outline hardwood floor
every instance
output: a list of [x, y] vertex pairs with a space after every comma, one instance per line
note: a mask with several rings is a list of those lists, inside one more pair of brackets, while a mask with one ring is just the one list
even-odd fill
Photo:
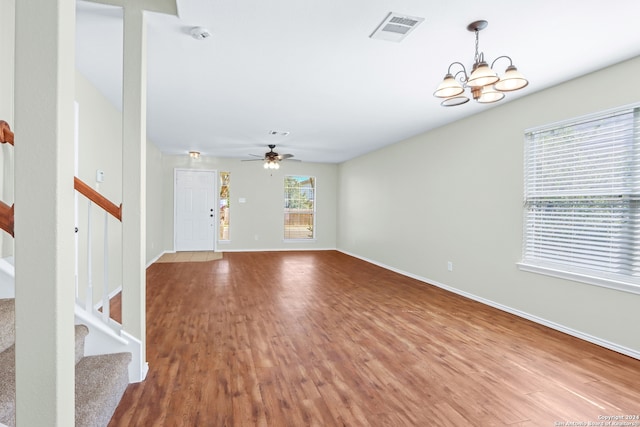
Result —
[[601, 423], [601, 416], [640, 414], [640, 361], [627, 357], [334, 251], [280, 252], [225, 253], [223, 260], [194, 263], [154, 264], [147, 270], [147, 359], [151, 368], [145, 382], [130, 385], [109, 426], [552, 426], [567, 422]]

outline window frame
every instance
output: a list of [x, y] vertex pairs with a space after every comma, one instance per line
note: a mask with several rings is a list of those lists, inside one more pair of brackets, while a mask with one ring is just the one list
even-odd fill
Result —
[[[316, 222], [317, 216], [317, 177], [310, 175], [297, 174], [293, 175], [285, 175], [283, 179], [283, 242], [315, 242], [317, 234]], [[287, 215], [287, 199], [287, 179], [290, 178], [302, 178], [301, 177], [307, 180], [312, 180], [313, 185], [312, 188], [313, 194], [312, 213], [311, 211], [312, 219], [312, 231], [311, 229], [312, 236], [305, 238], [295, 238], [287, 237]]]
[[[579, 139], [576, 135], [577, 131], [574, 127], [599, 120], [603, 120], [628, 111], [632, 114], [630, 150], [632, 154], [630, 168], [636, 172], [630, 172], [630, 192], [613, 192], [608, 196], [619, 197], [621, 202], [628, 203], [627, 216], [628, 226], [634, 226], [640, 213], [640, 192], [638, 186], [638, 170], [640, 170], [640, 158], [637, 153], [640, 148], [640, 102], [525, 130], [524, 163], [524, 191], [522, 257], [521, 261], [516, 263], [520, 270], [526, 271], [632, 293], [640, 295], [640, 278], [637, 272], [637, 262], [630, 266], [630, 274], [619, 274], [595, 269], [585, 268], [574, 263], [560, 260], [561, 256], [557, 256], [555, 260], [546, 259], [554, 256], [545, 256], [538, 258], [527, 251], [541, 246], [535, 240], [548, 235], [531, 232], [531, 224], [545, 225], [545, 221], [551, 221], [545, 216], [541, 223], [531, 219], [530, 208], [534, 213], [544, 203], [549, 203], [553, 208], [570, 206], [570, 201], [583, 198], [594, 204], [600, 196], [582, 189], [577, 195], [557, 197], [558, 202], [544, 202], [545, 195], [530, 196], [531, 191], [536, 192], [538, 188], [528, 182], [530, 168], [541, 167], [535, 161], [543, 162], [539, 158], [531, 160], [527, 157], [534, 141], [531, 134], [557, 130], [568, 130], [572, 132], [571, 143]], [[634, 260], [639, 253], [640, 239], [638, 233], [629, 234], [631, 242], [629, 252]], [[579, 146], [582, 151], [593, 140], [584, 138], [585, 142]], [[614, 212], [606, 218], [611, 218], [611, 222], [619, 219]], [[541, 247], [548, 249], [553, 246], [553, 242]], [[564, 159], [562, 165], [570, 164], [570, 160]], [[539, 148], [544, 142], [538, 142], [535, 148]], [[572, 217], [571, 222], [574, 226], [577, 220]], [[588, 210], [588, 215], [594, 211]], [[586, 241], [592, 238], [590, 234]], [[584, 185], [585, 180], [579, 182]], [[593, 129], [598, 128], [594, 124]], [[603, 134], [598, 132], [599, 137]], [[544, 172], [549, 173], [548, 169]]]

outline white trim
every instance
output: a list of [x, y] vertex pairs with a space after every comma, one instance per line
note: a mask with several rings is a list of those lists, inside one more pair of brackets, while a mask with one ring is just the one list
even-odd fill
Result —
[[567, 334], [583, 340], [631, 357], [640, 360], [640, 352], [600, 338], [582, 332], [548, 320], [504, 305], [449, 286], [423, 277], [412, 274], [346, 251], [338, 249], [338, 251], [386, 269], [440, 288], [465, 297], [503, 311], [534, 322], [550, 328]]
[[592, 285], [636, 294], [640, 294], [640, 286], [611, 279], [573, 272], [568, 271], [557, 268], [531, 264], [523, 261], [516, 263], [518, 268], [523, 271], [545, 275]]
[[335, 251], [339, 250], [335, 248], [251, 248], [249, 249], [225, 249], [224, 252], [273, 252], [301, 251], [328, 251], [332, 250]]
[[525, 129], [523, 133], [538, 132], [548, 130], [558, 127], [571, 125], [577, 122], [587, 121], [626, 110], [631, 110], [640, 107], [640, 102], [633, 103], [611, 108], [604, 110], [579, 116], [566, 119], [546, 124]]
[[[312, 226], [313, 230], [313, 237], [306, 239], [300, 238], [288, 239], [283, 237], [282, 242], [285, 243], [289, 243], [310, 242], [315, 243], [317, 239], [316, 225], [317, 221], [317, 179], [315, 175], [299, 174], [284, 174], [282, 183], [283, 193], [283, 202], [286, 194], [286, 177], [306, 177], [310, 180], [313, 179], [313, 222]], [[282, 233], [284, 235], [286, 231], [285, 216], [285, 207], [283, 203]]]
[[128, 367], [129, 377], [129, 382], [132, 383], [142, 382], [146, 378], [149, 368], [148, 361], [143, 360], [142, 343], [139, 339], [123, 330], [119, 333], [123, 338], [127, 340], [129, 344], [128, 349], [132, 355], [132, 360]]
[[146, 268], [148, 268], [159, 259], [164, 255], [170, 253], [176, 253], [175, 251], [165, 250], [151, 260], [151, 261], [146, 264]]
[[[118, 293], [122, 292], [122, 286], [119, 286], [116, 288], [108, 294], [108, 298], [109, 300], [116, 296]], [[98, 310], [103, 307], [103, 302], [102, 300], [94, 304], [94, 310]]]

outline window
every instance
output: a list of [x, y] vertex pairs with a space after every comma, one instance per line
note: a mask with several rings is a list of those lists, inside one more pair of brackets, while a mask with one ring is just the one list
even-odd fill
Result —
[[640, 106], [636, 105], [527, 131], [525, 135], [525, 206], [523, 259], [520, 265], [523, 270], [539, 272], [632, 292], [640, 294]]
[[229, 190], [230, 182], [230, 172], [220, 172], [219, 175], [220, 184], [219, 201], [219, 240], [229, 240], [230, 207], [230, 194]]
[[307, 176], [286, 176], [284, 184], [284, 239], [289, 240], [297, 240], [314, 239], [315, 203], [315, 178]]

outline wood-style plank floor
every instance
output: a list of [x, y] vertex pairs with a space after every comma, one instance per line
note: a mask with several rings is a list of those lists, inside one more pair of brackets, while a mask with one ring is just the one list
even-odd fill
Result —
[[194, 263], [153, 264], [147, 272], [147, 359], [151, 368], [145, 382], [130, 385], [109, 426], [556, 426], [560, 423], [600, 422], [603, 416], [640, 414], [640, 361], [597, 346], [334, 251], [225, 253], [223, 260]]

